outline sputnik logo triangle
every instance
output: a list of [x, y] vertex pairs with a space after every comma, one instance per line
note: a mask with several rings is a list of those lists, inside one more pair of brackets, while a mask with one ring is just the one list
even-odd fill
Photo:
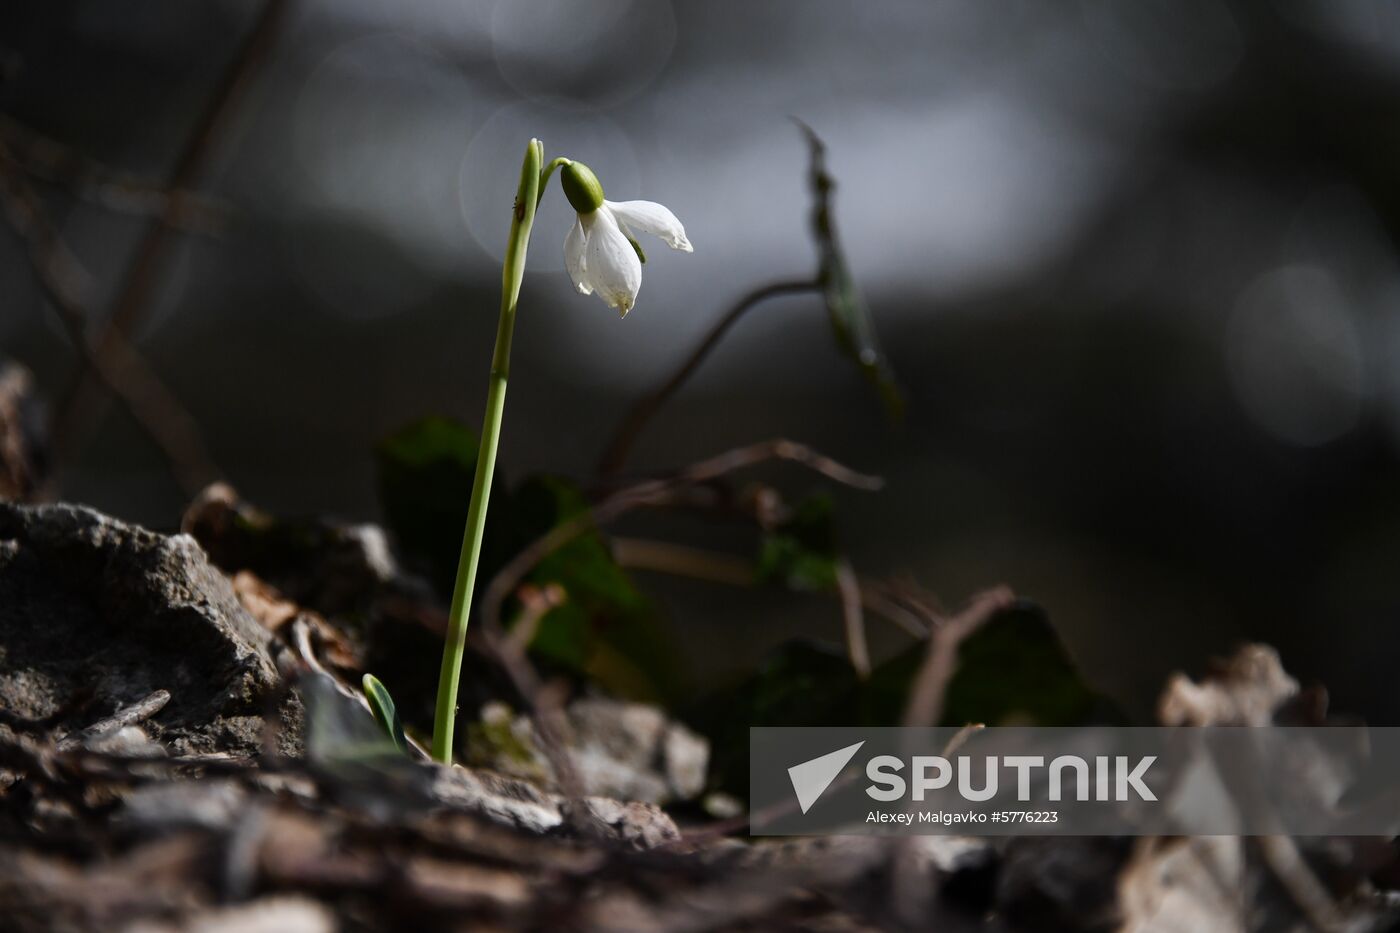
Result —
[[788, 772], [803, 815], [811, 808], [863, 745], [862, 741], [791, 767]]

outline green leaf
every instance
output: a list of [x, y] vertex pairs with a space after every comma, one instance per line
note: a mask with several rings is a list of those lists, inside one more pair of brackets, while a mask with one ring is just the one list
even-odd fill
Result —
[[855, 284], [839, 242], [831, 196], [836, 183], [826, 168], [824, 143], [810, 127], [800, 121], [796, 121], [807, 139], [810, 154], [809, 183], [813, 198], [811, 224], [819, 254], [818, 277], [822, 287], [834, 335], [839, 345], [878, 391], [890, 416], [897, 419], [903, 415], [904, 402], [887, 359], [880, 346], [871, 314]]
[[712, 741], [711, 782], [718, 788], [747, 797], [750, 726], [777, 726], [856, 725], [860, 722], [857, 703], [858, 679], [844, 652], [833, 645], [805, 639], [787, 641], [770, 653], [755, 673], [727, 689], [708, 696], [684, 717]]
[[408, 744], [400, 717], [393, 700], [388, 691], [380, 681], [371, 674], [365, 673], [362, 679], [362, 684], [365, 695], [375, 719], [384, 730], [397, 748], [407, 754]]
[[1121, 721], [1123, 715], [1083, 679], [1044, 610], [1034, 603], [1023, 600], [998, 614], [961, 644], [957, 670], [949, 684], [943, 724], [952, 725], [979, 722], [989, 725], [1069, 726], [1092, 722]]
[[[478, 435], [463, 424], [433, 415], [410, 425], [381, 442], [376, 449], [379, 499], [388, 525], [407, 559], [426, 573], [440, 593], [452, 592], [469, 504], [478, 447]], [[488, 520], [499, 505], [499, 485], [492, 495], [488, 510]]]
[[820, 591], [832, 589], [836, 584], [838, 554], [832, 504], [830, 496], [819, 495], [803, 500], [788, 519], [762, 539], [757, 565], [757, 575], [760, 582], [779, 583], [800, 591]]
[[[910, 688], [927, 655], [927, 643], [920, 640], [876, 668], [868, 679], [860, 681], [843, 650], [798, 640], [779, 647], [754, 675], [696, 708], [688, 718], [712, 740], [714, 750], [712, 778], [717, 787], [742, 796], [747, 792], [748, 726], [896, 726], [902, 722]], [[1037, 725], [1052, 726], [1125, 721], [1119, 709], [1083, 681], [1042, 609], [1024, 599], [997, 614], [962, 644], [957, 668], [949, 684], [942, 726], [960, 726], [973, 721], [992, 725]]]
[[[532, 655], [562, 671], [591, 679], [611, 693], [629, 699], [664, 699], [680, 687], [678, 653], [658, 621], [658, 611], [614, 560], [601, 532], [591, 527], [545, 557], [525, 578], [539, 587], [557, 583], [567, 596], [562, 604], [545, 614], [530, 645]], [[477, 453], [477, 437], [469, 428], [445, 418], [429, 417], [407, 427], [381, 443], [376, 450], [381, 502], [389, 527], [410, 562], [428, 571], [441, 595], [452, 592]], [[509, 489], [498, 473], [491, 497], [477, 584], [478, 595], [502, 567], [539, 537], [587, 510], [589, 502], [577, 485], [558, 477], [536, 475]], [[517, 607], [506, 606], [507, 623]]]
[[[958, 663], [945, 695], [942, 726], [960, 726], [975, 721], [989, 726], [1008, 725], [1063, 726], [1122, 720], [1121, 712], [1083, 680], [1044, 610], [1029, 600], [1021, 600], [996, 614], [959, 646]], [[867, 715], [892, 723], [901, 718], [909, 687], [927, 656], [927, 644], [920, 641], [875, 669], [867, 687]]]
[[[658, 622], [658, 611], [614, 560], [602, 534], [591, 527], [546, 557], [529, 575], [529, 581], [540, 586], [556, 584], [564, 589], [566, 601], [545, 615], [530, 646], [534, 653], [572, 671], [584, 674], [613, 694], [632, 699], [663, 699], [673, 691], [678, 681], [678, 651]], [[511, 531], [518, 549], [544, 533], [586, 511], [589, 503], [575, 484], [555, 476], [532, 477], [511, 494]]]
[[370, 716], [366, 716], [364, 708], [340, 689], [329, 676], [318, 672], [309, 672], [299, 677], [297, 685], [306, 707], [305, 743], [307, 760], [315, 766], [338, 771], [363, 767], [393, 766], [404, 761], [403, 753], [383, 727]]

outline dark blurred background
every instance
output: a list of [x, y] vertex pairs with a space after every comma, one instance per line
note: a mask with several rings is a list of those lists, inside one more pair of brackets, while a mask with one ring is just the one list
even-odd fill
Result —
[[[376, 519], [373, 443], [410, 420], [435, 412], [478, 423], [496, 314], [501, 259], [520, 156], [529, 137], [596, 168], [612, 198], [662, 200], [686, 222], [694, 256], [652, 248], [637, 308], [626, 320], [568, 287], [560, 248], [571, 217], [557, 190], [545, 199], [529, 257], [499, 469], [511, 477], [544, 470], [586, 478], [626, 406], [665, 376], [740, 295], [766, 282], [812, 274], [805, 147], [789, 116], [801, 117], [826, 139], [844, 245], [909, 403], [902, 426], [885, 419], [876, 394], [838, 353], [817, 297], [777, 299], [750, 314], [640, 440], [631, 468], [674, 466], [743, 443], [785, 434], [890, 481], [884, 493], [836, 492], [843, 545], [869, 574], [909, 573], [952, 604], [1001, 581], [1044, 604], [1088, 678], [1141, 716], [1171, 669], [1195, 670], [1245, 637], [1272, 642], [1301, 679], [1329, 684], [1336, 708], [1400, 723], [1395, 677], [1400, 601], [1400, 382], [1393, 365], [1400, 348], [1400, 7], [1382, 0], [1005, 2], [667, 2], [663, 0], [292, 0], [193, 184], [237, 211], [223, 235], [173, 237], [134, 342], [197, 420], [214, 459], [246, 498], [276, 512]], [[256, 0], [20, 1], [0, 10], [0, 108], [10, 132], [38, 132], [121, 170], [165, 181], [262, 11]], [[647, 578], [692, 652], [699, 681], [733, 670], [793, 631], [839, 638], [839, 613], [830, 600]], [[108, 406], [57, 466], [60, 495], [160, 528], [175, 527], [186, 499], [154, 448], [120, 407]], [[28, 366], [51, 403], [68, 393], [78, 362], [16, 236], [0, 236], [0, 353]], [[99, 317], [107, 312], [149, 222], [44, 184], [45, 203], [86, 274], [81, 294]], [[647, 520], [654, 535], [684, 542], [722, 539], [700, 524]], [[797, 493], [817, 483], [791, 470], [784, 479]], [[880, 632], [882, 652], [903, 637]]]

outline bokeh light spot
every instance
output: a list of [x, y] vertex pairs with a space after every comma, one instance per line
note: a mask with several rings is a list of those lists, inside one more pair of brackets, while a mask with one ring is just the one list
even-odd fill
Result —
[[1242, 294], [1228, 324], [1226, 348], [1230, 376], [1239, 403], [1258, 425], [1280, 441], [1299, 446], [1317, 446], [1335, 440], [1357, 427], [1363, 410], [1365, 370], [1361, 338], [1342, 292], [1327, 271], [1317, 266], [1298, 265], [1279, 268], [1260, 276]]
[[675, 15], [668, 0], [593, 0], [585, 4], [570, 0], [506, 0], [497, 4], [492, 19], [492, 44], [497, 66], [504, 80], [525, 97], [583, 106], [611, 106], [638, 94], [654, 81], [671, 57], [676, 37]]

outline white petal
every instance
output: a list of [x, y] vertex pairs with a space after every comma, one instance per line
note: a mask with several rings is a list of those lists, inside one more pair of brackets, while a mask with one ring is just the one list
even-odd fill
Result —
[[616, 219], [605, 204], [596, 211], [582, 218], [586, 229], [585, 266], [589, 282], [603, 300], [611, 307], [617, 308], [624, 317], [633, 306], [641, 284], [642, 269], [639, 259], [631, 244], [620, 229]]
[[605, 201], [605, 207], [611, 209], [619, 222], [656, 236], [673, 249], [692, 253], [693, 248], [686, 236], [683, 226], [674, 213], [662, 205], [654, 202], [639, 200], [623, 202]]
[[566, 267], [572, 281], [578, 292], [584, 295], [592, 294], [593, 289], [586, 275], [586, 236], [581, 222], [577, 218], [564, 241], [564, 255]]

